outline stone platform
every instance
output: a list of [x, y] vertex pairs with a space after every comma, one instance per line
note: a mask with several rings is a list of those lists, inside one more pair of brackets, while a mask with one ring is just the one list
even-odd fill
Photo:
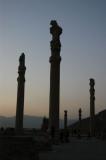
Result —
[[39, 155], [40, 160], [106, 160], [106, 141], [100, 140], [93, 138], [89, 139], [85, 138], [80, 139], [74, 138], [70, 138], [70, 142], [68, 143], [62, 143], [58, 145], [54, 145], [52, 151], [45, 152], [41, 152]]
[[37, 148], [36, 150], [36, 144], [31, 136], [13, 135], [15, 136], [4, 135], [6, 136], [1, 135], [0, 138], [0, 160], [39, 160]]

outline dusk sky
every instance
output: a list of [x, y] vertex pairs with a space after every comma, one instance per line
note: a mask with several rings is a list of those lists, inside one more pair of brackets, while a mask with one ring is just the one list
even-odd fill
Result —
[[89, 116], [89, 79], [94, 77], [95, 81], [95, 97], [96, 95], [95, 107], [96, 113], [106, 108], [106, 0], [0, 0], [0, 115], [8, 116], [12, 116], [16, 114], [17, 85], [18, 69], [19, 62], [18, 59], [22, 52], [24, 52], [26, 56], [26, 66], [27, 68], [25, 78], [26, 76], [25, 91], [25, 100], [24, 113], [26, 114], [38, 116], [48, 116], [49, 108], [49, 98], [50, 76], [50, 67], [49, 58], [51, 54], [50, 47], [50, 42], [52, 37], [50, 34], [50, 20], [57, 20], [58, 24], [63, 28], [63, 32], [60, 38], [62, 46], [61, 49], [61, 55], [62, 59], [60, 67], [61, 72], [60, 75], [60, 116], [62, 119], [64, 110], [68, 109], [68, 117], [73, 119], [78, 117], [78, 109], [82, 107], [82, 117], [86, 117]]

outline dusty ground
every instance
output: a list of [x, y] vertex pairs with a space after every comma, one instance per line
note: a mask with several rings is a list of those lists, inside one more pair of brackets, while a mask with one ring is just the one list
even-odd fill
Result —
[[86, 140], [88, 139], [84, 138], [80, 140], [75, 138], [71, 138], [69, 143], [65, 143], [58, 145], [53, 146], [53, 147], [52, 151], [44, 152], [43, 152], [39, 154], [40, 158], [40, 160], [106, 160], [106, 139], [105, 141], [94, 139]]

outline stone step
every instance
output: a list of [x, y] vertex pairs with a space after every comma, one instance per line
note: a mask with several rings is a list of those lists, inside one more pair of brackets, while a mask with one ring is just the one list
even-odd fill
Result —
[[38, 155], [38, 151], [36, 147], [36, 143], [33, 141], [33, 137], [25, 136], [26, 137], [22, 136], [0, 136], [0, 160], [25, 160], [23, 159], [28, 160], [37, 160], [39, 159]]

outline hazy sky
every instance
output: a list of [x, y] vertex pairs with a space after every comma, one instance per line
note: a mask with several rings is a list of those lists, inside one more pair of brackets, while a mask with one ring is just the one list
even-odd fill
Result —
[[26, 63], [27, 71], [26, 69], [25, 98], [25, 114], [35, 115], [42, 116], [48, 116], [49, 108], [49, 85], [50, 69], [49, 58], [51, 53], [50, 50], [50, 43], [51, 37], [49, 29], [50, 27], [50, 21], [56, 19], [58, 23], [63, 29], [63, 33], [61, 36], [61, 44], [62, 42], [61, 55], [62, 59], [61, 64], [61, 73], [60, 96], [60, 113], [62, 118], [64, 109], [67, 109], [69, 118], [77, 118], [78, 114], [78, 110], [81, 106], [83, 113], [83, 117], [89, 116], [89, 78], [94, 78], [96, 82], [95, 86], [96, 104], [96, 112], [106, 109], [106, 0], [0, 0], [0, 115], [10, 116], [15, 114], [16, 110], [16, 106], [18, 66], [19, 63], [18, 60], [21, 53], [24, 52], [26, 56]]

